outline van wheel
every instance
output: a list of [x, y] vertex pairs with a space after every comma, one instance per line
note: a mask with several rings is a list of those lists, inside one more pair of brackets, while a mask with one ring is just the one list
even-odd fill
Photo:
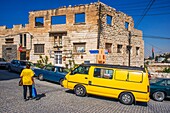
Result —
[[129, 105], [133, 104], [134, 100], [134, 98], [132, 94], [130, 93], [124, 92], [126, 93], [121, 93], [119, 98], [120, 102], [124, 104]]
[[86, 95], [86, 91], [85, 87], [81, 85], [77, 85], [74, 89], [74, 93], [78, 96], [84, 97]]
[[60, 79], [59, 83], [63, 88], [63, 80], [65, 79]]
[[43, 79], [43, 74], [40, 74], [38, 77], [38, 78], [41, 82]]
[[153, 95], [154, 100], [161, 102], [162, 101], [165, 99], [165, 93], [160, 91], [156, 91], [158, 92], [154, 92]]

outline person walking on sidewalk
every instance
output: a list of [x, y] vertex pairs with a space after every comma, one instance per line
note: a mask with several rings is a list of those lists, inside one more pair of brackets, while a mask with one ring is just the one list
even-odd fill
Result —
[[[24, 68], [20, 75], [21, 78], [23, 83], [23, 92], [24, 100], [26, 101], [30, 99], [32, 99], [32, 85], [34, 84], [34, 80], [33, 79], [34, 73], [30, 68], [30, 64], [27, 64], [25, 70]], [[29, 88], [29, 99], [27, 96], [27, 88]]]

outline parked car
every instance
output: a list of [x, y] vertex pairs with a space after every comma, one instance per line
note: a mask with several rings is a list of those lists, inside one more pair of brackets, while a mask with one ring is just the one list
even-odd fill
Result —
[[0, 68], [7, 68], [8, 64], [8, 63], [4, 58], [0, 58]]
[[46, 66], [42, 69], [38, 68], [34, 68], [33, 70], [35, 74], [36, 78], [37, 76], [39, 80], [47, 80], [59, 83], [62, 87], [62, 83], [64, 79], [64, 78], [67, 73], [68, 72], [64, 71], [64, 67], [56, 66]]
[[8, 71], [11, 72], [12, 71], [16, 72], [21, 73], [24, 68], [26, 68], [26, 64], [28, 63], [31, 64], [31, 69], [33, 65], [34, 64], [28, 61], [14, 60], [13, 60], [9, 63], [8, 67]]
[[159, 101], [163, 101], [166, 97], [170, 97], [170, 78], [158, 78], [150, 80], [150, 92], [151, 98], [152, 96], [154, 100]]

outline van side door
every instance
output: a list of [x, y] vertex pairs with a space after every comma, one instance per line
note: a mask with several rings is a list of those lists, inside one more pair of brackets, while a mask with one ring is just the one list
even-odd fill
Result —
[[114, 70], [112, 68], [96, 67], [92, 67], [91, 69], [93, 70], [90, 75], [91, 75], [89, 80], [89, 84], [88, 89], [89, 89], [89, 93], [93, 94], [102, 95], [113, 96], [114, 90], [113, 88], [112, 88], [114, 84], [113, 77]]
[[71, 72], [68, 79], [68, 88], [69, 88], [73, 89], [75, 85], [80, 84], [86, 87], [88, 84], [89, 74], [88, 76], [89, 72], [89, 68], [91, 67], [87, 66], [79, 65], [81, 66], [79, 66], [72, 71]]

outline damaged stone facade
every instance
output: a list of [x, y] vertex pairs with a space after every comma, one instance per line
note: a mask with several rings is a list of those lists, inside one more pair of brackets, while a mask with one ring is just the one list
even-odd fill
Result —
[[[108, 54], [106, 54], [106, 63], [110, 64], [119, 65], [128, 65], [128, 47], [132, 48], [131, 49], [131, 66], [143, 66], [144, 62], [144, 42], [142, 38], [142, 32], [134, 28], [133, 18], [121, 12], [116, 11], [115, 9], [108, 6], [100, 2], [95, 3], [76, 6], [71, 6], [48, 10], [35, 11], [29, 12], [29, 23], [24, 26], [20, 25], [14, 25], [12, 29], [6, 29], [6, 26], [0, 26], [0, 57], [3, 57], [9, 60], [16, 59], [26, 59], [31, 61], [35, 63], [39, 60], [39, 55], [48, 56], [50, 62], [55, 65], [60, 65], [64, 66], [69, 65], [73, 60], [76, 64], [87, 63], [96, 63], [96, 54], [90, 54], [89, 50], [93, 50], [104, 49], [108, 51]], [[15, 54], [13, 57], [7, 58], [5, 50], [8, 50], [10, 47]], [[54, 19], [59, 17], [63, 17], [65, 21], [64, 23], [60, 23]], [[23, 49], [22, 52], [18, 51], [18, 47], [22, 45]], [[131, 42], [129, 47], [129, 35], [130, 33]], [[14, 41], [8, 41], [12, 39]]]

